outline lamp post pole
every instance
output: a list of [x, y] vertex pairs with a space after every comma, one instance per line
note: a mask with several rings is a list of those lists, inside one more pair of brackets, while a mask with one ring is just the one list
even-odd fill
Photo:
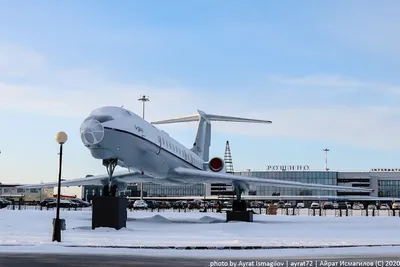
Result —
[[323, 149], [323, 150], [325, 153], [325, 170], [328, 171], [329, 171], [328, 164], [328, 152], [331, 150], [327, 148]]
[[149, 98], [144, 95], [142, 97], [138, 99], [138, 100], [142, 102], [142, 116], [144, 120], [145, 118], [145, 102], [151, 101], [149, 99]]
[[60, 209], [60, 205], [61, 187], [61, 183], [62, 163], [63, 145], [67, 140], [67, 134], [64, 132], [60, 132], [56, 134], [56, 140], [59, 144], [60, 145], [59, 152], [59, 164], [58, 183], [57, 202], [56, 213], [56, 217], [53, 224], [53, 236], [52, 241], [55, 242], [53, 241], [61, 242], [61, 230]]
[[[149, 99], [149, 98], [144, 95], [142, 97], [138, 99], [138, 100], [142, 102], [142, 118], [145, 119], [145, 102], [151, 101]], [[140, 200], [143, 200], [143, 183], [140, 183]]]

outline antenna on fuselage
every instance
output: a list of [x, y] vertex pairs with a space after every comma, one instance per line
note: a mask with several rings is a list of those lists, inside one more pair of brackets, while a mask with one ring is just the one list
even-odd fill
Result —
[[197, 114], [176, 118], [151, 122], [153, 124], [164, 124], [186, 122], [199, 121], [199, 123], [196, 138], [193, 147], [190, 149], [205, 161], [209, 161], [209, 148], [211, 144], [211, 121], [237, 122], [256, 123], [272, 123], [272, 121], [237, 117], [209, 114], [205, 113], [204, 111], [198, 110], [198, 114]]

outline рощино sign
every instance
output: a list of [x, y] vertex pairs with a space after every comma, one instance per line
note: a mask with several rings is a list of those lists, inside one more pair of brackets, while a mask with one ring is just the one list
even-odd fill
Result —
[[268, 165], [267, 167], [267, 171], [302, 171], [306, 171], [310, 170], [310, 167], [307, 165]]
[[400, 172], [400, 168], [374, 168], [370, 170], [372, 171], [370, 172]]

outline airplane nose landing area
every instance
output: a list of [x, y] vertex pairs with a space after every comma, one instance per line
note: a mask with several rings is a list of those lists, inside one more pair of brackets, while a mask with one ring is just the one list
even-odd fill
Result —
[[99, 121], [92, 119], [88, 120], [85, 120], [82, 124], [80, 128], [81, 139], [84, 144], [87, 145], [94, 145], [99, 143], [103, 140], [104, 136], [104, 128]]

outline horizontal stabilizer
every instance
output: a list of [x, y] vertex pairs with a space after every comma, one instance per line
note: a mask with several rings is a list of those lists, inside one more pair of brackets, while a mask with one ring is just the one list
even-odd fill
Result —
[[233, 122], [237, 122], [258, 123], [272, 123], [272, 121], [266, 120], [253, 119], [247, 118], [228, 116], [218, 115], [212, 114], [208, 114], [200, 110], [198, 110], [198, 114], [191, 115], [182, 117], [163, 120], [152, 122], [152, 124], [162, 124], [177, 123], [186, 122], [199, 121], [201, 117], [205, 119], [207, 121], [216, 121]]
[[164, 120], [156, 121], [152, 122], [153, 125], [160, 124], [164, 124], [177, 123], [199, 121], [198, 126], [197, 133], [194, 144], [191, 150], [195, 153], [205, 161], [209, 161], [209, 148], [211, 144], [211, 121], [232, 122], [257, 123], [272, 123], [271, 121], [238, 117], [208, 114], [201, 110], [197, 110], [198, 114]]
[[165, 124], [174, 123], [185, 122], [189, 122], [198, 121], [200, 116], [197, 114], [193, 114], [195, 115], [192, 115], [176, 118], [151, 122], [151, 124]]

